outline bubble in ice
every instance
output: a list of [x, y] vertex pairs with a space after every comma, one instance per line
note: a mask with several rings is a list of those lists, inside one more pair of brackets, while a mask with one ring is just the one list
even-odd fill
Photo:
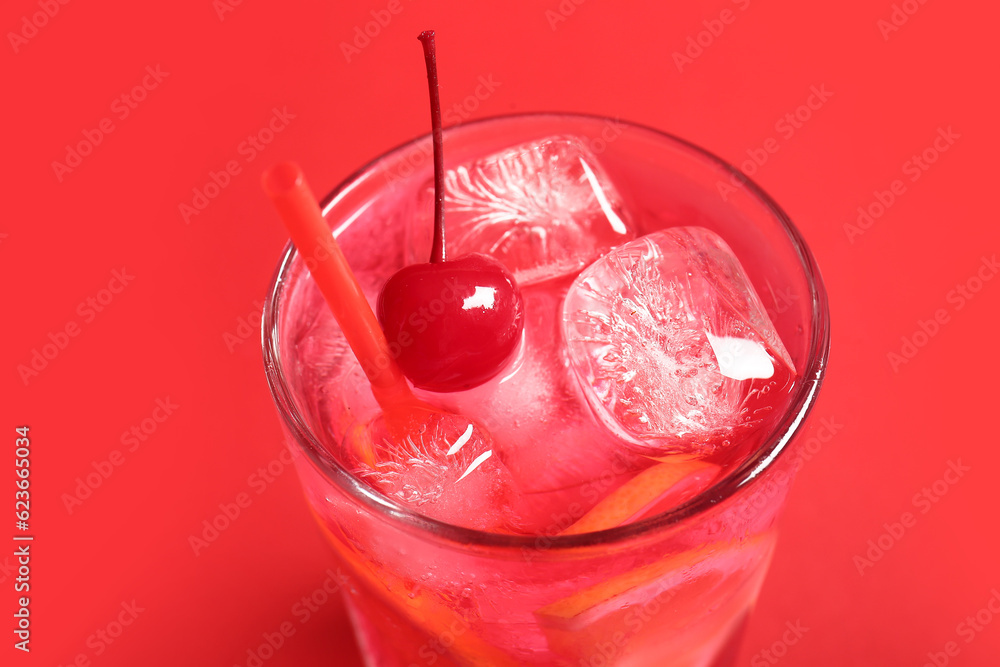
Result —
[[426, 516], [450, 523], [480, 530], [496, 530], [507, 522], [506, 512], [513, 489], [510, 474], [497, 455], [490, 434], [476, 422], [460, 415], [427, 409], [417, 410], [404, 424], [392, 423], [381, 413], [365, 426], [356, 427], [348, 438], [348, 446], [357, 462], [353, 472], [387, 496]]
[[[585, 141], [576, 137], [557, 136], [514, 147], [447, 171], [445, 175], [445, 199], [448, 252], [454, 256], [475, 252], [489, 254], [505, 264], [522, 286], [574, 273], [611, 248], [635, 237], [621, 197]], [[413, 243], [415, 261], [425, 261], [424, 245], [429, 246], [429, 231], [433, 226], [433, 187], [430, 183], [422, 192], [416, 223], [427, 243]]]
[[611, 429], [646, 454], [687, 453], [703, 456], [712, 453], [737, 431], [761, 423], [791, 386], [795, 367], [746, 274], [731, 250], [718, 235], [704, 228], [684, 227], [655, 232], [612, 250], [581, 273], [570, 288], [563, 306], [563, 329], [573, 367], [596, 414]]

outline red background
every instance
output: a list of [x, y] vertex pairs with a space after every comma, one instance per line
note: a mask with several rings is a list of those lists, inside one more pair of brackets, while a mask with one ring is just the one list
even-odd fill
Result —
[[[535, 110], [569, 110], [618, 117], [671, 131], [739, 164], [772, 136], [781, 147], [753, 175], [795, 219], [819, 259], [831, 298], [834, 336], [830, 372], [807, 433], [817, 434], [822, 417], [842, 426], [803, 468], [789, 504], [782, 540], [747, 637], [740, 665], [773, 664], [761, 651], [781, 641], [787, 621], [809, 629], [799, 642], [777, 648], [784, 665], [921, 665], [954, 641], [949, 665], [993, 665], [1000, 650], [1000, 617], [970, 634], [958, 625], [984, 608], [999, 583], [997, 525], [996, 344], [1000, 279], [977, 284], [973, 277], [1000, 246], [996, 212], [996, 8], [986, 3], [907, 2], [889, 32], [893, 1], [808, 3], [785, 0], [613, 3], [606, 0], [490, 4], [401, 0], [391, 15], [388, 0], [226, 4], [204, 0], [169, 3], [40, 1], [59, 11], [27, 39], [11, 39], [40, 8], [38, 0], [8, 0], [0, 11], [4, 138], [0, 243], [4, 356], [0, 536], [13, 530], [14, 426], [29, 425], [32, 442], [32, 653], [13, 650], [11, 546], [0, 550], [0, 602], [3, 664], [69, 665], [81, 654], [94, 665], [247, 665], [247, 653], [288, 620], [297, 630], [265, 665], [360, 665], [340, 601], [327, 602], [304, 624], [291, 608], [323, 582], [327, 554], [289, 468], [262, 486], [249, 476], [278, 457], [282, 439], [261, 368], [257, 312], [286, 236], [257, 184], [264, 166], [289, 157], [301, 162], [317, 191], [326, 191], [373, 156], [428, 130], [427, 103], [417, 32], [437, 28], [444, 104], [448, 107], [473, 93], [481, 75], [500, 84], [469, 117]], [[198, 556], [187, 539], [243, 492], [253, 502]], [[242, 170], [188, 223], [178, 209], [232, 159]], [[107, 117], [115, 127], [71, 172], [58, 174], [52, 165]], [[774, 124], [808, 100], [811, 86], [825, 86], [833, 95], [786, 139]], [[898, 178], [906, 189], [861, 235], [844, 228]], [[239, 145], [267, 124], [275, 107], [295, 116], [251, 162]], [[932, 145], [940, 127], [960, 135], [914, 182], [904, 163]], [[862, 575], [856, 561], [906, 511], [912, 524]], [[118, 449], [121, 462], [89, 497], [67, 509], [65, 498]], [[132, 452], [121, 434], [151, 418], [159, 398], [179, 406]], [[36, 376], [17, 371], [71, 322], [80, 328]], [[142, 82], [147, 66], [168, 73], [124, 119], [115, 100]], [[111, 645], [94, 639], [133, 600], [142, 611]], [[730, 22], [679, 68], [675, 60], [726, 8]], [[392, 19], [350, 59], [341, 50], [374, 16]], [[86, 307], [121, 269], [134, 278], [97, 313]], [[945, 475], [951, 461], [970, 468], [956, 483], [939, 482], [934, 504], [913, 497]], [[935, 335], [917, 335], [913, 359], [891, 364], [923, 322]], [[950, 291], [969, 280], [981, 289], [969, 300]], [[941, 309], [943, 325], [926, 325]]]

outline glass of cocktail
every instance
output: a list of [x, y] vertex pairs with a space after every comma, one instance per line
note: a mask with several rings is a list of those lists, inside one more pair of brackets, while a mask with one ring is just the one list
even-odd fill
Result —
[[[494, 377], [476, 387], [445, 393], [415, 389], [419, 402], [457, 417], [396, 439], [369, 384], [370, 374], [355, 357], [308, 271], [318, 260], [287, 248], [270, 289], [262, 325], [266, 374], [307, 498], [345, 576], [343, 589], [364, 658], [370, 666], [457, 665], [656, 665], [719, 667], [730, 664], [774, 550], [776, 521], [798, 462], [796, 437], [818, 391], [830, 346], [827, 301], [817, 267], [801, 236], [777, 204], [734, 168], [694, 145], [652, 129], [612, 119], [569, 114], [534, 114], [489, 119], [446, 130], [447, 211], [458, 221], [450, 231], [455, 247], [493, 253], [517, 276], [524, 301], [524, 330], [516, 352]], [[322, 213], [372, 305], [386, 279], [430, 248], [433, 224], [431, 136], [390, 151], [353, 175], [321, 201]], [[489, 294], [441, 294], [475, 307]], [[406, 340], [389, 340], [395, 354]], [[421, 317], [434, 321], [433, 303]]]

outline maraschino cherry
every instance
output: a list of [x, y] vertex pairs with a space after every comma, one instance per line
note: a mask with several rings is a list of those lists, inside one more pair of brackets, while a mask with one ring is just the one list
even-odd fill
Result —
[[460, 391], [479, 385], [496, 375], [517, 349], [523, 327], [523, 300], [513, 275], [496, 259], [480, 253], [470, 253], [451, 260], [446, 259], [444, 225], [444, 196], [443, 137], [433, 30], [419, 35], [425, 55], [432, 114], [435, 200], [433, 245], [429, 262], [404, 267], [388, 279], [379, 296], [377, 307], [378, 319], [390, 344], [398, 351], [397, 364], [416, 387], [438, 392]]

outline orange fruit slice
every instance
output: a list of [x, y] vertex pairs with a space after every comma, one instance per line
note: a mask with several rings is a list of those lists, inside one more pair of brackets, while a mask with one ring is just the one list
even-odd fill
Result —
[[[313, 515], [327, 539], [351, 571], [368, 590], [378, 595], [383, 603], [402, 615], [413, 625], [433, 638], [447, 635], [455, 639], [448, 651], [458, 664], [473, 666], [490, 665], [501, 667], [517, 667], [518, 663], [501, 650], [483, 640], [474, 633], [467, 618], [447, 605], [440, 597], [433, 592], [373, 564], [354, 549], [343, 539], [336, 536], [323, 518], [310, 506]], [[466, 629], [460, 633], [454, 633], [455, 626]]]
[[[746, 540], [714, 543], [676, 554], [618, 575], [576, 592], [569, 596], [548, 605], [537, 611], [536, 615], [557, 619], [569, 620], [580, 616], [596, 607], [612, 604], [619, 596], [663, 578], [658, 587], [668, 591], [674, 579], [683, 579], [685, 574], [696, 568], [712, 557], [728, 553], [736, 549], [748, 549], [754, 547], [760, 538], [756, 537]], [[667, 577], [672, 572], [675, 576]]]
[[560, 534], [568, 535], [586, 533], [620, 526], [658, 511], [663, 511], [688, 499], [708, 486], [716, 478], [721, 468], [717, 465], [695, 459], [665, 459], [641, 472], [600, 501], [587, 513]]
[[[773, 545], [772, 534], [761, 534], [748, 539], [717, 542], [681, 552], [621, 573], [572, 593], [537, 610], [535, 615], [548, 640], [550, 649], [572, 663], [585, 663], [600, 652], [610, 665], [627, 656], [628, 664], [690, 664], [680, 658], [689, 650], [704, 651], [721, 628], [746, 611], [756, 593], [756, 583], [761, 579]], [[638, 662], [636, 656], [662, 656], [665, 660]]]

